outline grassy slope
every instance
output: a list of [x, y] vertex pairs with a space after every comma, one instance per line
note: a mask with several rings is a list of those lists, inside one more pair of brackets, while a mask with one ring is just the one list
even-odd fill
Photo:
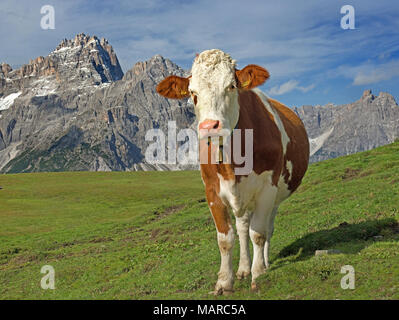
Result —
[[[213, 289], [219, 265], [219, 257], [214, 226], [205, 202], [202, 183], [198, 172], [167, 172], [103, 173], [76, 172], [72, 173], [45, 173], [0, 175], [0, 242], [0, 299], [19, 298], [42, 299], [90, 299], [213, 298], [206, 293]], [[249, 290], [250, 279], [236, 281], [234, 294], [228, 298], [261, 299], [350, 299], [399, 298], [399, 228], [399, 143], [370, 151], [312, 165], [298, 191], [280, 207], [271, 248], [272, 269], [259, 278], [260, 292], [254, 293]], [[40, 288], [41, 266], [51, 264], [56, 270], [56, 290], [44, 290]], [[356, 290], [344, 290], [340, 288], [341, 266], [351, 264], [356, 271]], [[314, 257], [314, 249], [339, 249], [341, 254]], [[234, 260], [235, 271], [238, 264], [238, 244], [236, 242]]]

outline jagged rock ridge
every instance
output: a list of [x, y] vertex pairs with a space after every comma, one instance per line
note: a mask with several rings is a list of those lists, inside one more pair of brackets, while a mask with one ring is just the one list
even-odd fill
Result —
[[388, 93], [380, 92], [378, 96], [372, 94], [371, 90], [366, 90], [360, 99], [352, 103], [338, 106], [331, 104], [323, 106], [304, 106], [293, 109], [303, 121], [309, 135], [311, 147], [311, 161], [314, 162], [376, 148], [376, 147], [394, 142], [399, 136], [399, 108], [393, 96]]

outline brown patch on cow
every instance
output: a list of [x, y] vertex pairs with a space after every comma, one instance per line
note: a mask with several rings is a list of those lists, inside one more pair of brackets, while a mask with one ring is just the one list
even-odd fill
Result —
[[256, 232], [253, 236], [253, 241], [259, 246], [263, 246], [266, 240], [266, 237], [264, 235], [257, 233]]
[[233, 246], [234, 245], [230, 242], [225, 240], [220, 240], [219, 239], [218, 244], [220, 251], [224, 253], [228, 253], [231, 249]]
[[220, 188], [220, 184], [219, 179], [217, 175], [219, 172], [218, 167], [225, 167], [229, 165], [220, 164], [220, 165], [208, 163], [210, 164], [201, 164], [201, 172], [203, 179], [205, 182], [205, 189], [206, 197], [210, 211], [211, 211], [214, 222], [218, 232], [222, 233], [227, 234], [231, 228], [231, 220], [230, 215], [226, 206], [222, 201], [219, 196]]
[[159, 83], [156, 88], [157, 92], [161, 95], [167, 98], [172, 99], [181, 99], [189, 97], [190, 95], [188, 88], [189, 84], [189, 78], [178, 77], [173, 75], [166, 78]]
[[270, 76], [269, 72], [265, 69], [259, 66], [255, 65], [249, 65], [247, 66], [241, 70], [236, 70], [235, 75], [236, 73], [236, 77], [237, 83], [239, 88], [247, 90], [254, 88], [264, 83]]
[[218, 175], [219, 174], [226, 180], [232, 180], [235, 178], [233, 166], [230, 164], [223, 163], [217, 164], [211, 162], [211, 152], [215, 149], [204, 140], [200, 140], [200, 159], [202, 159], [200, 167], [201, 169], [201, 175], [205, 185], [205, 189], [206, 197], [210, 211], [211, 211], [214, 222], [218, 232], [226, 234], [228, 233], [231, 227], [231, 218], [227, 208], [219, 197], [220, 187], [220, 183]]
[[[288, 182], [288, 188], [292, 193], [298, 188], [308, 167], [309, 157], [309, 142], [305, 127], [299, 117], [289, 108], [277, 101], [269, 98], [268, 100], [272, 108], [276, 110], [282, 122], [286, 132], [290, 140], [287, 146], [286, 153], [284, 157], [283, 176], [287, 184]], [[292, 173], [290, 177], [287, 166], [287, 161], [291, 161], [292, 165]]]
[[[241, 145], [244, 146], [245, 142], [244, 129], [253, 129], [253, 169], [255, 173], [260, 174], [269, 170], [273, 171], [272, 180], [273, 185], [277, 186], [278, 181], [282, 170], [282, 165], [283, 149], [281, 141], [281, 134], [275, 122], [272, 114], [268, 112], [259, 96], [252, 91], [246, 91], [240, 90], [238, 99], [240, 107], [239, 119], [237, 128], [241, 130]], [[240, 177], [238, 176], [238, 182]]]

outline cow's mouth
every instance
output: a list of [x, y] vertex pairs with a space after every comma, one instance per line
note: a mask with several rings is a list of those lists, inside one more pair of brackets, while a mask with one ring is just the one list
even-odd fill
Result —
[[202, 139], [206, 139], [216, 137], [223, 136], [220, 131], [221, 130], [213, 129], [209, 130], [205, 130], [201, 129], [200, 131], [199, 129], [199, 138]]
[[[219, 137], [217, 142], [218, 152], [218, 161], [219, 163], [223, 163], [223, 142], [224, 144], [223, 136], [219, 136], [221, 135], [217, 136]], [[212, 143], [212, 140], [215, 140], [210, 136], [208, 136], [208, 140], [207, 143], [208, 147], [210, 147]], [[215, 141], [213, 142], [214, 144], [215, 142]]]
[[223, 128], [221, 129], [199, 129], [198, 135], [200, 140], [211, 138], [219, 137], [226, 138], [231, 134], [230, 130], [226, 129], [227, 128]]

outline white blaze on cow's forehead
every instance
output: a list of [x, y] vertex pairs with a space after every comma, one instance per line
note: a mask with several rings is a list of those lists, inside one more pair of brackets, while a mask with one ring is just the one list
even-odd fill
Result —
[[235, 81], [235, 73], [236, 61], [231, 58], [231, 56], [218, 49], [214, 49], [210, 50], [206, 50], [197, 56], [193, 64], [191, 72], [192, 73], [192, 77], [190, 81], [190, 89], [198, 91], [213, 91], [222, 90]]
[[196, 109], [195, 107], [198, 124], [207, 119], [211, 119], [220, 121], [221, 135], [228, 135], [235, 126], [238, 121], [239, 113], [239, 108], [237, 96], [237, 92], [226, 90], [230, 85], [235, 84], [235, 70], [236, 62], [229, 55], [218, 49], [214, 49], [205, 51], [198, 55], [193, 64], [191, 72], [192, 75], [190, 79], [189, 90], [195, 92], [197, 96]]

